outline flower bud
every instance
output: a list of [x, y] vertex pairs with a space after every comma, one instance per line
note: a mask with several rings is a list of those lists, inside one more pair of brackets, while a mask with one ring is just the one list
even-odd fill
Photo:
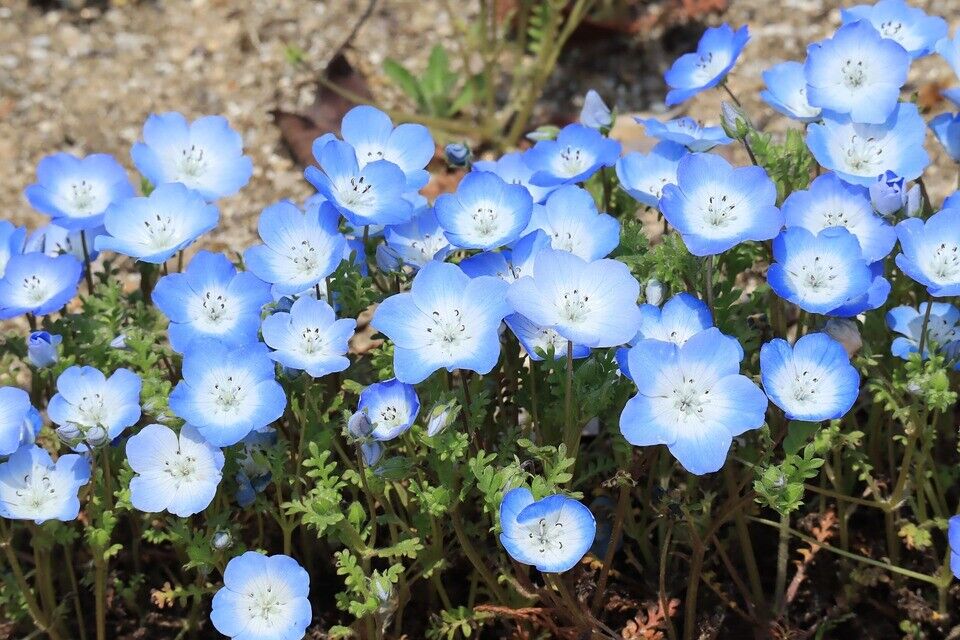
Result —
[[128, 348], [126, 342], [126, 335], [122, 333], [116, 336], [115, 338], [110, 341], [109, 346], [115, 349], [124, 350]]
[[659, 306], [663, 300], [665, 293], [665, 288], [662, 283], [655, 279], [650, 279], [646, 284], [644, 292], [644, 295], [646, 302], [652, 305]]
[[863, 346], [862, 338], [857, 323], [853, 320], [846, 318], [830, 318], [826, 323], [823, 329], [824, 332], [842, 345], [851, 359], [859, 350]]
[[432, 437], [438, 434], [451, 424], [459, 413], [460, 409], [456, 402], [451, 401], [444, 404], [438, 405], [432, 410], [428, 418], [426, 429], [427, 436]]
[[444, 151], [447, 162], [454, 167], [464, 167], [469, 164], [472, 154], [470, 148], [465, 143], [457, 142], [446, 144]]
[[596, 91], [591, 89], [586, 94], [580, 116], [580, 123], [585, 126], [600, 130], [607, 130], [611, 127], [613, 120], [611, 111]]
[[743, 109], [725, 101], [721, 103], [721, 124], [724, 131], [729, 137], [739, 140], [743, 140], [753, 128], [752, 124]]
[[526, 133], [526, 138], [532, 141], [536, 142], [544, 140], [552, 140], [556, 139], [560, 131], [559, 127], [552, 125], [544, 125], [539, 127], [535, 130], [527, 134]]
[[228, 530], [217, 530], [211, 538], [211, 546], [214, 550], [221, 551], [230, 547], [233, 543], [232, 537]]
[[882, 175], [878, 176], [877, 180], [869, 187], [871, 202], [875, 210], [882, 216], [889, 217], [904, 209], [908, 211], [912, 208], [915, 212], [919, 212], [920, 206], [920, 193], [917, 184], [908, 194], [905, 190], [905, 181], [889, 170]]
[[347, 424], [347, 429], [351, 436], [358, 439], [363, 439], [370, 435], [375, 428], [364, 411], [358, 411], [351, 416]]
[[62, 336], [51, 334], [45, 331], [33, 331], [28, 338], [27, 345], [28, 359], [33, 366], [37, 368], [43, 368], [48, 367], [56, 363], [59, 359], [57, 347], [62, 341]]
[[370, 441], [360, 445], [361, 454], [365, 465], [372, 467], [378, 463], [384, 452], [384, 446], [378, 441]]
[[402, 259], [398, 252], [386, 244], [379, 244], [376, 249], [376, 263], [379, 270], [383, 272], [390, 273], [399, 271], [402, 265]]

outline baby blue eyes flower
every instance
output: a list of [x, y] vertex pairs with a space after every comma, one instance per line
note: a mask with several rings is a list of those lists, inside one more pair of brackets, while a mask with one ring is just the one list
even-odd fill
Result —
[[291, 557], [284, 555], [268, 556], [249, 551], [230, 560], [224, 572], [224, 586], [214, 595], [210, 617], [214, 627], [223, 635], [240, 640], [299, 640], [303, 638], [312, 618], [312, 609], [308, 599], [310, 588], [309, 574]]
[[402, 264], [418, 269], [432, 260], [442, 261], [454, 250], [442, 228], [433, 209], [424, 207], [410, 221], [401, 225], [392, 225], [386, 228], [384, 234], [387, 245], [379, 245], [378, 249], [385, 246], [395, 258], [397, 266], [392, 270], [396, 270]]
[[[503, 319], [511, 331], [515, 335], [529, 357], [536, 362], [544, 359], [539, 352], [548, 353], [553, 349], [554, 359], [560, 360], [566, 358], [568, 344], [568, 340], [560, 335], [555, 329], [537, 325], [519, 314], [512, 314]], [[587, 357], [590, 353], [590, 348], [582, 345], [574, 344], [571, 356], [576, 359]]]
[[620, 225], [616, 219], [605, 213], [598, 213], [594, 198], [585, 189], [572, 185], [565, 185], [551, 194], [544, 205], [538, 205], [534, 207], [527, 232], [537, 229], [543, 230], [548, 236], [554, 249], [567, 251], [589, 261], [603, 258], [616, 248], [619, 243]]
[[540, 571], [546, 573], [562, 573], [574, 567], [590, 549], [596, 536], [596, 521], [589, 509], [580, 502], [562, 495], [551, 495], [536, 501], [528, 489], [522, 487], [511, 490], [504, 495], [500, 507], [501, 543], [513, 559], [520, 563], [534, 566]]
[[3, 278], [7, 264], [12, 256], [18, 255], [24, 252], [26, 235], [26, 229], [22, 227], [17, 227], [7, 220], [0, 220], [0, 279]]
[[82, 272], [82, 263], [69, 254], [51, 257], [41, 253], [29, 253], [12, 256], [7, 263], [3, 278], [0, 281], [0, 319], [11, 318], [27, 313], [40, 316], [60, 310], [76, 295], [78, 282]]
[[935, 117], [930, 121], [929, 126], [944, 149], [951, 158], [956, 162], [960, 162], [960, 114], [943, 113]]
[[[960, 29], [954, 35], [952, 39], [946, 35], [936, 43], [935, 48], [936, 52], [950, 65], [955, 75], [960, 76]], [[951, 89], [951, 91], [956, 93], [957, 89]]]
[[861, 248], [864, 259], [871, 264], [886, 257], [896, 243], [896, 233], [893, 227], [874, 212], [869, 193], [866, 188], [844, 182], [831, 172], [817, 177], [806, 190], [794, 191], [787, 197], [782, 206], [786, 228], [802, 227], [814, 234], [831, 227], [843, 227], [855, 236]]
[[763, 425], [767, 403], [766, 395], [749, 379], [739, 373], [743, 350], [734, 338], [721, 334], [715, 327], [695, 334], [681, 346], [656, 340], [642, 340], [628, 352], [629, 370], [644, 373], [635, 377], [639, 393], [627, 402], [620, 419], [621, 432], [630, 443], [639, 446], [664, 444], [687, 471], [698, 475], [718, 471], [723, 465], [734, 437]]
[[18, 449], [0, 467], [0, 517], [11, 519], [32, 520], [38, 525], [49, 520], [70, 521], [77, 517], [80, 507], [78, 490], [90, 480], [90, 467], [85, 457], [77, 454], [60, 455], [55, 464], [47, 451], [33, 444], [29, 444]]
[[134, 162], [139, 171], [155, 186], [167, 183], [180, 183], [197, 192], [208, 201], [235, 194], [248, 183], [253, 171], [252, 159], [244, 155], [241, 136], [229, 126], [227, 119], [221, 116], [203, 116], [190, 123], [179, 113], [150, 114], [143, 128], [143, 143], [135, 143], [130, 151]]
[[325, 302], [307, 297], [300, 297], [292, 306], [289, 312], [277, 312], [264, 319], [262, 328], [264, 340], [274, 350], [269, 356], [286, 367], [305, 371], [314, 378], [319, 378], [328, 374], [345, 370], [351, 362], [345, 355], [348, 349], [348, 341], [353, 335], [357, 322], [352, 319], [336, 319], [333, 309]]
[[459, 184], [455, 193], [439, 195], [435, 203], [436, 217], [450, 242], [458, 247], [490, 250], [518, 239], [530, 221], [532, 209], [532, 199], [528, 191], [520, 185], [506, 183], [494, 173], [479, 171], [467, 174]]
[[15, 387], [0, 387], [0, 456], [10, 455], [18, 449], [20, 445], [25, 422], [32, 409], [28, 392]]
[[274, 290], [280, 294], [297, 294], [316, 285], [333, 272], [340, 263], [347, 248], [346, 240], [338, 230], [338, 217], [332, 205], [326, 202], [307, 207], [304, 213], [289, 201], [281, 201], [266, 208], [259, 217], [258, 228], [259, 234], [264, 243], [248, 248], [244, 254], [244, 261], [248, 269], [260, 279], [274, 285]]
[[657, 207], [664, 187], [668, 184], [675, 184], [677, 180], [677, 171], [680, 159], [687, 155], [687, 149], [678, 143], [663, 141], [654, 146], [650, 153], [645, 155], [638, 152], [628, 153], [617, 161], [616, 172], [623, 189], [640, 203], [649, 207]]
[[655, 279], [649, 279], [644, 287], [644, 300], [651, 305], [660, 305], [665, 295], [665, 286], [659, 281]]
[[503, 280], [488, 276], [471, 278], [455, 265], [431, 261], [415, 275], [410, 291], [392, 296], [383, 301], [375, 312], [371, 324], [391, 339], [395, 345], [394, 368], [398, 380], [412, 384], [421, 382], [438, 369], [445, 368], [451, 371], [459, 367], [485, 375], [497, 364], [500, 352], [499, 328], [501, 320], [511, 312], [504, 295], [507, 285]]
[[261, 429], [282, 416], [286, 405], [286, 397], [282, 387], [275, 379], [275, 366], [265, 345], [261, 343], [249, 344], [232, 349], [215, 340], [196, 340], [183, 358], [183, 379], [176, 385], [169, 398], [169, 406], [173, 413], [196, 427], [202, 436], [213, 445], [221, 447], [237, 443], [252, 431]]
[[796, 61], [788, 61], [776, 65], [763, 72], [762, 76], [766, 87], [760, 94], [763, 100], [772, 108], [785, 116], [804, 122], [811, 122], [819, 119], [822, 109], [810, 105], [807, 95], [807, 83], [804, 71], [804, 64]]
[[946, 297], [960, 295], [960, 208], [947, 208], [925, 220], [910, 218], [899, 223], [896, 227], [902, 252], [896, 256], [896, 266], [910, 278], [926, 287], [929, 294], [935, 297]]
[[374, 224], [395, 224], [406, 222], [412, 215], [413, 205], [402, 197], [407, 187], [407, 178], [399, 166], [386, 160], [360, 163], [357, 150], [349, 144], [338, 140], [331, 140], [320, 146], [314, 144], [314, 152], [321, 169], [310, 165], [305, 171], [305, 178], [356, 228]]
[[43, 158], [37, 168], [37, 183], [27, 187], [25, 195], [30, 204], [38, 211], [52, 217], [57, 225], [73, 231], [87, 230], [101, 225], [107, 208], [111, 204], [133, 196], [134, 191], [122, 166], [110, 155], [96, 153], [82, 159], [66, 153], [57, 153]]
[[51, 421], [59, 426], [58, 432], [69, 445], [80, 450], [84, 445], [98, 446], [119, 436], [124, 429], [133, 425], [141, 418], [140, 398], [141, 378], [129, 369], [118, 369], [108, 378], [97, 369], [87, 366], [71, 366], [60, 374], [56, 382], [58, 392], [50, 400], [47, 411]]
[[87, 256], [92, 261], [96, 259], [99, 254], [94, 248], [94, 239], [98, 236], [107, 233], [102, 225], [83, 231], [71, 231], [52, 223], [40, 227], [30, 235], [23, 247], [23, 252], [40, 252], [53, 257], [63, 254], [71, 254], [79, 260], [84, 260], [83, 242], [85, 237], [87, 246]]
[[860, 246], [855, 236], [842, 227], [826, 228], [815, 235], [802, 226], [785, 229], [773, 242], [773, 255], [775, 262], [770, 267], [767, 275], [768, 283], [776, 294], [810, 313], [833, 315], [834, 310], [866, 293], [873, 280], [873, 275], [862, 257]]
[[819, 164], [837, 173], [839, 177], [848, 182], [868, 186], [887, 170], [907, 180], [918, 178], [929, 163], [929, 157], [923, 146], [927, 127], [914, 104], [900, 102], [883, 124], [861, 124], [853, 122], [848, 116], [836, 114], [826, 114], [822, 122], [809, 124], [807, 131], [807, 145]]
[[167, 511], [176, 516], [185, 517], [201, 512], [210, 504], [216, 493], [224, 463], [224, 456], [220, 449], [206, 442], [193, 425], [185, 425], [178, 434], [168, 427], [156, 423], [145, 427], [127, 440], [126, 447], [127, 461], [136, 475], [130, 481], [130, 500], [133, 507], [141, 511], [152, 513]]
[[536, 257], [532, 275], [525, 276], [512, 283], [507, 293], [507, 299], [515, 311], [540, 327], [553, 329], [565, 339], [577, 345], [600, 348], [625, 344], [635, 335], [640, 313], [636, 302], [640, 292], [640, 286], [624, 263], [609, 259], [588, 262], [568, 252], [544, 248]]
[[667, 184], [663, 189], [660, 208], [665, 218], [681, 235], [690, 252], [698, 256], [716, 255], [746, 240], [767, 240], [776, 236], [783, 224], [783, 215], [775, 205], [777, 195], [775, 185], [763, 169], [755, 166], [735, 168], [720, 156], [709, 154], [692, 154], [680, 160], [676, 185]]
[[927, 359], [931, 349], [935, 346], [938, 351], [945, 354], [950, 359], [956, 359], [960, 354], [960, 310], [951, 304], [922, 302], [916, 309], [908, 306], [899, 306], [892, 309], [886, 314], [886, 322], [889, 328], [900, 335], [894, 339], [891, 345], [891, 352], [894, 356], [908, 360], [910, 353], [917, 353], [923, 329], [923, 320], [930, 304], [930, 312], [927, 324], [927, 335], [924, 345], [923, 359]]
[[248, 506], [255, 501], [257, 493], [264, 491], [272, 479], [272, 472], [266, 457], [267, 450], [277, 442], [277, 433], [272, 427], [263, 430], [253, 431], [242, 439], [240, 443], [242, 447], [237, 459], [240, 468], [235, 477], [238, 487], [235, 497], [242, 508]]
[[352, 435], [362, 438], [368, 437], [380, 441], [389, 441], [399, 436], [412, 426], [420, 409], [420, 402], [413, 385], [403, 383], [396, 379], [391, 379], [384, 382], [372, 384], [361, 392], [357, 411], [365, 420], [364, 427]]
[[644, 126], [648, 136], [653, 137], [665, 142], [672, 142], [684, 146], [692, 152], [705, 152], [718, 145], [730, 144], [733, 140], [726, 135], [721, 126], [704, 127], [691, 117], [684, 117], [664, 122], [653, 118], [645, 119], [637, 117], [635, 121]]
[[700, 39], [696, 52], [684, 54], [678, 58], [664, 76], [666, 83], [670, 88], [665, 101], [668, 106], [677, 105], [705, 90], [716, 86], [723, 82], [749, 39], [748, 27], [744, 26], [734, 31], [727, 23], [717, 27], [708, 28]]
[[525, 235], [513, 245], [512, 249], [505, 249], [498, 252], [488, 251], [471, 256], [463, 260], [459, 265], [464, 272], [472, 278], [485, 275], [497, 277], [509, 283], [525, 275], [531, 275], [535, 258], [543, 248], [550, 246], [551, 242], [549, 236], [543, 231], [538, 229]]
[[196, 192], [179, 183], [161, 184], [147, 197], [130, 198], [111, 206], [105, 214], [104, 223], [108, 235], [97, 236], [94, 247], [98, 250], [111, 250], [144, 262], [160, 264], [191, 244], [202, 234], [214, 228], [217, 224], [219, 216], [217, 208], [209, 204]]
[[351, 109], [344, 117], [341, 124], [342, 139], [354, 148], [361, 169], [369, 163], [381, 160], [385, 160], [399, 167], [406, 176], [406, 185], [404, 191], [415, 191], [427, 184], [430, 174], [424, 169], [435, 154], [435, 145], [428, 129], [424, 125], [408, 123], [400, 124], [395, 129], [388, 115], [378, 109], [368, 105], [361, 105]]
[[51, 334], [46, 331], [34, 331], [29, 336], [27, 340], [27, 353], [30, 363], [37, 368], [43, 368], [48, 367], [56, 363], [59, 358], [57, 348], [62, 341], [62, 336]]
[[844, 25], [858, 21], [869, 22], [881, 36], [897, 43], [915, 59], [932, 53], [937, 43], [948, 35], [948, 27], [946, 21], [942, 18], [925, 14], [923, 10], [909, 5], [903, 0], [881, 0], [873, 5], [859, 5], [846, 9], [841, 9], [841, 17]]
[[225, 255], [201, 251], [194, 256], [184, 272], [170, 274], [159, 279], [153, 292], [153, 301], [159, 310], [171, 320], [168, 331], [171, 347], [179, 353], [184, 353], [194, 339], [215, 338], [231, 346], [257, 342], [261, 308], [271, 300], [269, 286], [251, 273], [239, 272]]
[[592, 89], [586, 93], [583, 106], [581, 110], [579, 120], [582, 125], [599, 130], [607, 129], [613, 124], [613, 117], [610, 109], [596, 91]]
[[456, 142], [447, 144], [444, 148], [444, 153], [447, 163], [453, 167], [466, 167], [469, 163], [472, 154], [470, 148], [465, 143]]
[[960, 514], [950, 518], [948, 522], [948, 541], [951, 554], [950, 557], [950, 565], [953, 576], [960, 579]]
[[479, 161], [472, 163], [472, 171], [478, 171], [494, 173], [506, 183], [520, 185], [527, 189], [531, 196], [534, 203], [541, 203], [557, 186], [539, 186], [532, 183], [531, 179], [534, 174], [534, 169], [527, 164], [524, 159], [525, 154], [521, 152], [512, 152], [503, 155], [499, 159], [491, 161]]
[[596, 130], [579, 124], [571, 124], [562, 129], [555, 140], [542, 140], [524, 154], [524, 160], [535, 171], [530, 182], [540, 186], [551, 186], [581, 182], [585, 181], [602, 168], [614, 166], [620, 154], [621, 146], [619, 142], [609, 139]]
[[851, 365], [846, 351], [840, 343], [824, 333], [811, 333], [798, 339], [793, 346], [783, 339], [776, 339], [763, 345], [760, 354], [761, 375], [764, 388], [771, 401], [783, 410], [788, 419], [812, 422], [842, 418], [851, 408], [859, 395], [860, 376], [855, 367]]
[[869, 187], [870, 199], [874, 209], [882, 216], [889, 217], [898, 212], [902, 211], [907, 217], [915, 217], [921, 210], [921, 195], [919, 185], [914, 185], [909, 191], [905, 190], [905, 180], [888, 171], [878, 177]]

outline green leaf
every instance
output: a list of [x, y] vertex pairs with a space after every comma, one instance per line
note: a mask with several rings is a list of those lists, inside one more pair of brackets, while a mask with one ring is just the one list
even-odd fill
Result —
[[418, 110], [424, 110], [426, 106], [426, 101], [423, 90], [419, 82], [405, 67], [395, 60], [391, 58], [386, 58], [383, 63], [383, 71], [393, 82], [417, 104]]
[[815, 423], [799, 421], [791, 421], [788, 426], [788, 434], [784, 440], [782, 446], [786, 454], [795, 454], [814, 436], [819, 428], [819, 423]]

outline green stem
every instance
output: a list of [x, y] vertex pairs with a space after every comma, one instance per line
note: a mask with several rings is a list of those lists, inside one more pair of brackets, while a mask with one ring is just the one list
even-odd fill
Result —
[[693, 544], [693, 548], [684, 607], [684, 639], [692, 640], [695, 634], [698, 594], [700, 581], [704, 558], [705, 548], [691, 521], [688, 523]]
[[563, 441], [566, 446], [568, 458], [576, 458], [580, 442], [581, 432], [577, 423], [574, 419], [573, 410], [573, 342], [568, 339], [566, 349], [565, 405], [564, 437]]
[[20, 563], [12, 546], [12, 532], [8, 529], [5, 521], [0, 517], [0, 544], [11, 568], [15, 580], [26, 605], [29, 613], [35, 625], [39, 630], [47, 633], [52, 640], [60, 640], [61, 636], [57, 630], [50, 624], [40, 606], [27, 580]]
[[[746, 522], [746, 517], [742, 509], [737, 508], [733, 510], [734, 523], [744, 562], [746, 566], [748, 578], [754, 601], [758, 610], [763, 610], [765, 606], [764, 592], [748, 526]], [[733, 471], [730, 465], [725, 465], [723, 470], [726, 487], [731, 500], [739, 498], [739, 492], [736, 479], [733, 475]]]
[[85, 267], [84, 272], [85, 279], [88, 289], [88, 293], [92, 294], [94, 286], [92, 276], [91, 263], [86, 236], [86, 231], [80, 231], [81, 244]]
[[624, 519], [625, 515], [630, 503], [631, 486], [625, 481], [620, 487], [612, 531], [603, 560], [603, 566], [598, 580], [596, 590], [591, 605], [591, 611], [595, 614], [602, 600], [616, 550], [622, 536]]
[[104, 550], [95, 546], [93, 550], [95, 575], [94, 585], [95, 597], [95, 616], [96, 640], [107, 640], [106, 629], [106, 602], [105, 598], [107, 567], [107, 563], [104, 557]]
[[776, 577], [774, 597], [774, 606], [776, 611], [782, 614], [785, 606], [785, 598], [786, 580], [789, 556], [789, 539], [790, 521], [789, 514], [785, 512], [780, 515], [779, 530], [777, 552]]
[[715, 311], [715, 304], [713, 282], [714, 260], [714, 255], [709, 255], [706, 260], [705, 277], [705, 288], [706, 302], [707, 306], [714, 318], [714, 322], [716, 322]]
[[507, 595], [497, 582], [495, 577], [490, 571], [486, 563], [476, 550], [464, 530], [461, 516], [458, 507], [453, 507], [451, 514], [451, 520], [457, 539], [464, 553], [493, 595], [499, 603], [507, 603]]
[[77, 626], [79, 630], [80, 640], [87, 640], [86, 627], [83, 614], [83, 607], [81, 603], [79, 586], [74, 568], [72, 548], [71, 543], [64, 544], [65, 562], [72, 593], [74, 604], [74, 611], [77, 618]]
[[927, 305], [922, 324], [920, 337], [918, 345], [918, 351], [921, 355], [922, 358], [927, 339], [927, 331], [932, 309], [932, 298], [928, 296]]

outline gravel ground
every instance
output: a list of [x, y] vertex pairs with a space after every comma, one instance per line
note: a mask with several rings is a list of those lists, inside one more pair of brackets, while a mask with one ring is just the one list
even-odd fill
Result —
[[[220, 203], [224, 222], [210, 240], [211, 246], [239, 248], [253, 241], [257, 212], [279, 198], [301, 199], [311, 192], [298, 166], [292, 161], [269, 114], [270, 110], [304, 111], [314, 102], [314, 85], [308, 72], [291, 65], [284, 53], [291, 44], [303, 50], [312, 68], [321, 68], [358, 21], [367, 1], [254, 0], [242, 2], [219, 0], [119, 3], [106, 10], [42, 10], [23, 0], [7, 0], [0, 9], [0, 193], [0, 215], [34, 228], [44, 221], [27, 206], [21, 191], [34, 180], [34, 166], [43, 155], [57, 150], [112, 153], [131, 168], [128, 151], [149, 112], [179, 110], [191, 117], [209, 113], [225, 114], [241, 133], [256, 167], [252, 181], [242, 193]], [[710, 19], [749, 24], [753, 38], [730, 83], [760, 124], [774, 130], [792, 126], [759, 103], [760, 71], [777, 61], [802, 58], [805, 45], [826, 35], [839, 24], [839, 2], [821, 0], [733, 0], [725, 16]], [[565, 100], [593, 85], [615, 100], [621, 113], [644, 111], [665, 116], [659, 74], [674, 53], [664, 52], [690, 45], [674, 36], [648, 32], [633, 46], [607, 47], [602, 56], [587, 48], [567, 55], [550, 89], [554, 100]], [[435, 0], [383, 0], [360, 30], [348, 58], [368, 77], [374, 95], [390, 104], [397, 98], [380, 73], [381, 62], [388, 56], [422, 67], [432, 42], [450, 39], [453, 29], [445, 7], [461, 3]], [[958, 83], [943, 60], [932, 56], [916, 64], [910, 82], [914, 90], [935, 82], [947, 86]], [[955, 178], [955, 166], [946, 160], [931, 137], [928, 146], [936, 159], [927, 179], [933, 198], [944, 197]], [[696, 118], [715, 123], [722, 95], [714, 90], [690, 102], [688, 112]], [[618, 131], [629, 147], [649, 147], [640, 127], [625, 117]], [[934, 0], [920, 3], [929, 11], [952, 16], [952, 31], [960, 22], [955, 0]]]

